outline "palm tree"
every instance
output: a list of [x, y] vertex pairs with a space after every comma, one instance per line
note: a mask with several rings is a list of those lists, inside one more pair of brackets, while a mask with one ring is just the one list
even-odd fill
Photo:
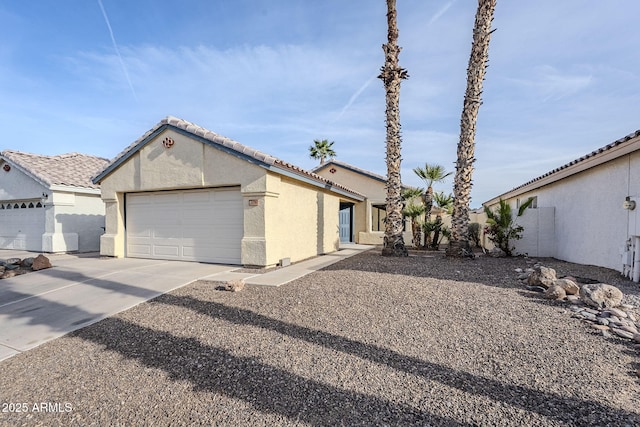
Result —
[[456, 172], [454, 180], [454, 203], [452, 217], [451, 236], [446, 254], [451, 257], [472, 256], [468, 236], [470, 195], [471, 191], [475, 144], [475, 138], [477, 117], [481, 101], [482, 88], [488, 60], [488, 52], [491, 33], [491, 25], [497, 0], [479, 0], [474, 25], [472, 46], [467, 73], [467, 87], [465, 95], [461, 120], [461, 131], [457, 151]]
[[327, 157], [336, 157], [336, 152], [332, 148], [334, 141], [330, 142], [326, 139], [320, 140], [315, 139], [313, 145], [309, 147], [310, 155], [311, 158], [318, 159], [320, 160], [320, 165], [324, 163]]
[[415, 200], [419, 198], [421, 199], [424, 191], [420, 188], [407, 188], [402, 191], [402, 199], [406, 202], [403, 211], [403, 216], [411, 218], [413, 242], [415, 248], [421, 248], [421, 224], [417, 219], [425, 213], [425, 206], [421, 203], [416, 205]]
[[[522, 238], [523, 227], [516, 224], [513, 216], [511, 207], [507, 201], [500, 199], [498, 208], [495, 212], [485, 205], [484, 210], [487, 217], [486, 221], [488, 225], [484, 230], [490, 241], [491, 241], [508, 256], [512, 256], [512, 252], [514, 248], [510, 244], [510, 240], [518, 240]], [[531, 197], [519, 207], [517, 217], [522, 216], [527, 208], [531, 205], [534, 199]]]
[[433, 200], [437, 207], [444, 209], [448, 214], [451, 214], [451, 209], [452, 211], [454, 199], [452, 194], [446, 194], [442, 191], [433, 193]]
[[433, 204], [433, 190], [432, 185], [437, 182], [442, 182], [453, 173], [451, 172], [446, 172], [444, 168], [440, 165], [425, 163], [425, 168], [417, 167], [413, 169], [414, 173], [424, 181], [426, 185], [426, 190], [423, 196], [423, 200], [425, 207], [425, 217], [426, 221], [430, 221], [431, 212]]
[[384, 82], [386, 94], [386, 139], [387, 187], [386, 208], [387, 216], [385, 226], [385, 234], [383, 244], [382, 255], [393, 256], [408, 256], [403, 237], [403, 218], [402, 211], [403, 207], [401, 195], [402, 188], [400, 171], [401, 161], [401, 140], [399, 106], [400, 85], [402, 80], [408, 78], [407, 71], [399, 66], [398, 57], [401, 49], [397, 44], [398, 34], [397, 23], [396, 0], [387, 0], [388, 42], [382, 46], [385, 56], [385, 63], [378, 77]]

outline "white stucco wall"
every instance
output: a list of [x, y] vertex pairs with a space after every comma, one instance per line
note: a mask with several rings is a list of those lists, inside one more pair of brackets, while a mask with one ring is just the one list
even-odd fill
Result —
[[555, 212], [555, 207], [539, 207], [534, 209], [525, 209], [522, 216], [517, 216], [517, 209], [514, 209], [514, 222], [524, 228], [521, 240], [515, 240], [511, 243], [515, 248], [514, 253], [516, 254], [540, 257], [554, 257], [556, 253]]
[[[104, 204], [99, 194], [86, 194], [73, 191], [62, 191], [54, 190], [41, 184], [33, 178], [14, 166], [7, 172], [1, 167], [4, 162], [0, 162], [0, 201], [19, 200], [31, 200], [44, 203], [43, 213], [38, 219], [43, 224], [29, 224], [28, 232], [39, 234], [28, 240], [36, 241], [35, 245], [24, 249], [46, 252], [83, 252], [98, 251], [100, 236], [104, 222]], [[42, 195], [48, 196], [45, 200]]]
[[40, 199], [43, 193], [48, 189], [33, 179], [33, 178], [25, 174], [16, 167], [12, 167], [8, 172], [3, 169], [4, 162], [0, 161], [0, 200], [31, 199]]
[[621, 208], [626, 196], [636, 198], [640, 197], [640, 152], [636, 151], [537, 189], [519, 194], [509, 199], [513, 207], [518, 198], [524, 202], [530, 197], [537, 196], [537, 207], [542, 208], [554, 208], [555, 251], [554, 258], [584, 264], [600, 266], [622, 271], [621, 250], [629, 236], [630, 223], [635, 220], [637, 213]]
[[43, 236], [43, 251], [48, 252], [65, 252], [69, 251], [88, 252], [100, 251], [100, 237], [104, 231], [105, 221], [105, 205], [100, 196], [88, 194], [59, 192], [53, 192], [51, 197], [52, 201], [46, 205], [46, 230]]

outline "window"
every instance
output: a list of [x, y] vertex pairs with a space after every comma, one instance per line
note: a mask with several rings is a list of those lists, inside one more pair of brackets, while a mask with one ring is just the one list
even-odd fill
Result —
[[372, 231], [385, 231], [386, 209], [386, 204], [376, 204], [371, 206], [372, 218], [371, 222], [372, 226]]
[[[529, 209], [533, 209], [537, 208], [537, 196], [532, 196], [534, 197], [530, 197], [533, 199], [531, 203], [528, 207]], [[519, 209], [521, 205], [525, 203], [529, 198], [522, 200], [519, 198], [517, 199], [516, 200], [516, 209]]]
[[[371, 231], [378, 231], [385, 232], [386, 212], [386, 204], [373, 204], [371, 207], [372, 216], [371, 225]], [[406, 231], [407, 225], [406, 217], [403, 216], [403, 231]]]

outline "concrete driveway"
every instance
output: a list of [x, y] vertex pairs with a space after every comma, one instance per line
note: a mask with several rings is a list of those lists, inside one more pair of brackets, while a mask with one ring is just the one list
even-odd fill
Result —
[[[2, 360], [83, 327], [201, 278], [231, 271], [239, 267], [234, 266], [172, 261], [163, 261], [127, 258], [122, 259], [100, 258], [98, 254], [64, 255], [48, 254], [54, 267], [0, 281], [0, 360]], [[0, 250], [0, 260], [15, 257], [23, 258], [38, 255], [21, 251]]]

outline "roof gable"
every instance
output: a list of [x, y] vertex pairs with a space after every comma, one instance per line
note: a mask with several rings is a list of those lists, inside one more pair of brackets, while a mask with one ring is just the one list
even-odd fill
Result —
[[162, 120], [151, 129], [131, 144], [120, 153], [93, 178], [93, 183], [98, 183], [130, 158], [149, 142], [165, 130], [170, 128], [175, 131], [261, 167], [270, 171], [319, 187], [359, 200], [364, 200], [363, 195], [342, 185], [335, 183], [312, 172], [306, 170], [228, 138], [215, 133], [188, 121], [174, 117], [168, 116]]
[[485, 205], [495, 203], [500, 199], [504, 199], [516, 196], [519, 194], [534, 190], [541, 187], [561, 180], [568, 177], [636, 151], [640, 150], [640, 129], [634, 132], [609, 144], [548, 172], [512, 189], [484, 203]]
[[0, 159], [14, 166], [43, 185], [48, 188], [58, 186], [75, 187], [79, 189], [99, 189], [99, 186], [92, 181], [92, 176], [107, 165], [109, 161], [103, 158], [79, 153], [72, 153], [50, 156], [34, 154], [11, 150], [0, 151]]
[[330, 160], [315, 167], [310, 170], [313, 172], [317, 172], [327, 168], [330, 166], [335, 165], [359, 174], [381, 182], [386, 184], [386, 177], [382, 176], [366, 170], [357, 167], [344, 162], [339, 161], [334, 159], [330, 159]]

